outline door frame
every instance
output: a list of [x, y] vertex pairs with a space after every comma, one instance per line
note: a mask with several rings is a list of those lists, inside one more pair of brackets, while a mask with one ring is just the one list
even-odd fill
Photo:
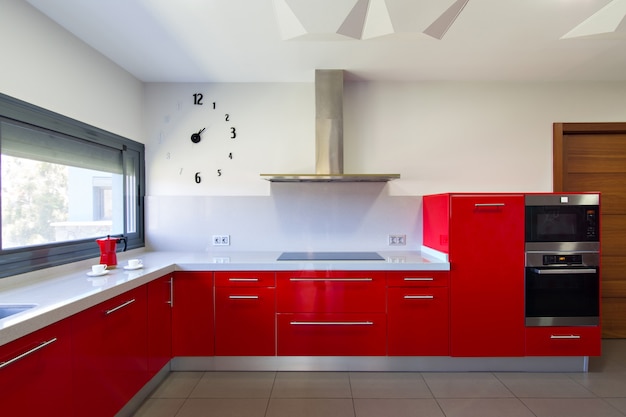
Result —
[[575, 134], [622, 134], [626, 133], [626, 122], [595, 122], [591, 123], [553, 123], [553, 191], [558, 192], [563, 191], [563, 174], [564, 164], [563, 160], [564, 144], [564, 136]]

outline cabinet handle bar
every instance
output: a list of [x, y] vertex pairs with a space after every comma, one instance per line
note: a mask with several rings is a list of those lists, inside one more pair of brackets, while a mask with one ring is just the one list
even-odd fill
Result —
[[505, 205], [505, 203], [475, 203], [475, 207], [504, 207]]
[[257, 282], [260, 280], [257, 278], [229, 278], [229, 281], [232, 282]]
[[404, 281], [434, 281], [434, 278], [430, 277], [425, 277], [421, 278], [417, 277], [406, 277], [405, 276]]
[[259, 296], [255, 295], [233, 295], [229, 296], [229, 299], [259, 299]]
[[11, 359], [5, 362], [0, 362], [0, 370], [20, 360], [53, 343], [57, 341], [56, 337], [49, 340]]
[[105, 315], [109, 315], [114, 312], [131, 304], [135, 302], [136, 300], [134, 299], [132, 299], [112, 309], [105, 311]]
[[372, 278], [290, 278], [290, 281], [309, 281], [313, 282], [318, 281], [341, 282], [368, 282], [372, 281]]
[[406, 295], [405, 294], [404, 299], [434, 299], [434, 296], [432, 295]]
[[335, 326], [348, 325], [373, 325], [374, 323], [370, 321], [361, 321], [339, 322], [329, 322], [309, 321], [291, 321], [290, 324], [293, 325], [330, 325]]
[[581, 339], [581, 336], [579, 335], [552, 335], [551, 334], [550, 339]]

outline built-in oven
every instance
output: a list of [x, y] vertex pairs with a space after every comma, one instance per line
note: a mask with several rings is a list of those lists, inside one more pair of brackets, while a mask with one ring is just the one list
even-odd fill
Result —
[[529, 194], [525, 196], [525, 231], [526, 251], [599, 251], [600, 230], [599, 219], [600, 214], [599, 210], [600, 196], [596, 193], [583, 193], [579, 194]]
[[600, 286], [599, 253], [586, 252], [582, 253], [526, 252], [525, 282], [525, 314], [527, 326], [594, 326], [599, 324], [600, 306]]

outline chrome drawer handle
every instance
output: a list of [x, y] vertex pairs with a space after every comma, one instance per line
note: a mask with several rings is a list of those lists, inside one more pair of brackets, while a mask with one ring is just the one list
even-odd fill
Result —
[[552, 335], [551, 334], [550, 339], [581, 339], [581, 336], [579, 335]]
[[112, 309], [105, 311], [105, 314], [108, 315], [133, 303], [137, 300], [134, 299], [132, 299]]
[[372, 281], [372, 278], [290, 278], [290, 281], [307, 281], [314, 282], [318, 281], [341, 282], [368, 282]]
[[260, 280], [257, 278], [229, 278], [229, 281], [232, 282], [257, 282]]
[[255, 295], [233, 295], [229, 296], [229, 299], [259, 299], [259, 296]]
[[574, 274], [595, 274], [598, 270], [595, 268], [571, 269], [543, 269], [533, 268], [533, 272], [539, 275], [551, 275]]
[[290, 324], [293, 325], [330, 325], [334, 326], [351, 325], [373, 325], [374, 323], [370, 321], [363, 321], [345, 322], [341, 321], [333, 322], [328, 322], [308, 321], [291, 321]]
[[406, 277], [405, 276], [404, 281], [434, 281], [434, 278], [430, 277], [423, 277], [425, 278], [417, 277]]
[[477, 203], [476, 202], [475, 207], [504, 207], [505, 205], [505, 203]]
[[5, 362], [0, 362], [0, 370], [20, 360], [53, 343], [57, 341], [57, 337], [44, 342], [37, 346]]
[[434, 299], [434, 296], [432, 295], [406, 295], [405, 294], [404, 299]]

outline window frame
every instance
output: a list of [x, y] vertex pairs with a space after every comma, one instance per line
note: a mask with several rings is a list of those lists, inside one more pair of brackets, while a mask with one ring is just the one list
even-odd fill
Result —
[[[132, 249], [145, 247], [144, 205], [145, 195], [145, 145], [76, 120], [0, 93], [0, 118], [39, 129], [44, 129], [62, 135], [71, 137], [85, 143], [94, 143], [121, 150], [123, 157], [124, 179], [124, 235], [127, 239], [127, 249]], [[20, 248], [0, 249], [0, 278], [16, 275], [96, 257], [101, 255], [94, 237], [75, 241], [55, 243]], [[132, 233], [126, 233], [128, 220], [128, 199], [126, 166], [131, 160], [134, 164], [136, 179], [136, 195], [134, 225], [137, 229]], [[0, 190], [0, 203], [2, 198]]]

